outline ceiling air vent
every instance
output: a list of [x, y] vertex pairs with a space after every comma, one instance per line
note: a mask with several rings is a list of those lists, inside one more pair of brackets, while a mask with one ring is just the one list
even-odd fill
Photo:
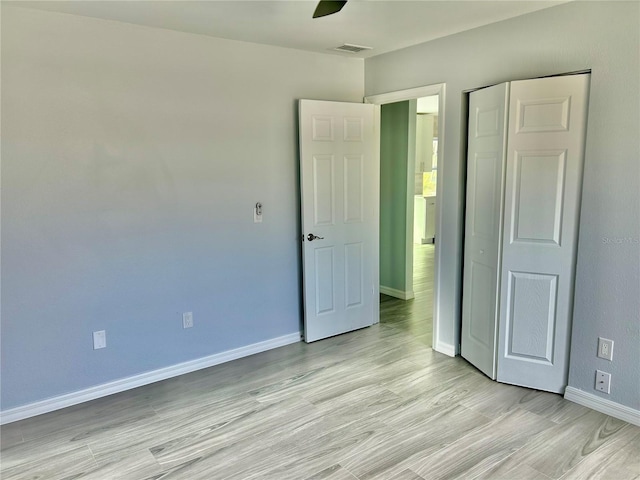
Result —
[[335, 48], [334, 50], [344, 52], [352, 53], [356, 53], [360, 52], [364, 50], [370, 50], [373, 48], [371, 47], [361, 46], [350, 44], [345, 44], [343, 45]]

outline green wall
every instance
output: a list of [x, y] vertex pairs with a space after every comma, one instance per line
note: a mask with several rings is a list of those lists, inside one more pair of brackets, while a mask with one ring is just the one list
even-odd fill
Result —
[[413, 182], [413, 174], [415, 159], [415, 137], [416, 105], [414, 100], [381, 105], [380, 171], [380, 285], [385, 287], [403, 292], [412, 291], [412, 285], [408, 285], [406, 268], [407, 260], [407, 243], [408, 239], [407, 217], [409, 205], [407, 200], [408, 188], [408, 172], [411, 172], [411, 182]]

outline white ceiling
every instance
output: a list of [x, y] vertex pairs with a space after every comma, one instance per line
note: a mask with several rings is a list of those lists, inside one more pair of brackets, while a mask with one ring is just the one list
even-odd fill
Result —
[[[230, 39], [273, 45], [310, 51], [365, 58], [557, 5], [566, 2], [549, 0], [447, 1], [422, 0], [416, 1], [386, 0], [350, 0], [340, 13], [317, 19], [311, 19], [317, 2], [310, 0], [275, 1], [271, 0], [253, 1], [129, 0], [32, 1], [20, 0], [15, 2], [1, 2], [28, 7], [106, 19]], [[331, 51], [344, 43], [369, 46], [374, 49], [354, 54]]]

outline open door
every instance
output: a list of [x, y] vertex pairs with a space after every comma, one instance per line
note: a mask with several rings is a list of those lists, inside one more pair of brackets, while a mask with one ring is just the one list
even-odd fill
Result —
[[378, 178], [378, 159], [375, 154], [374, 105], [307, 100], [300, 100], [299, 106], [300, 158], [303, 248], [304, 340], [310, 342], [372, 325], [378, 320], [374, 318], [377, 288], [375, 284], [378, 260], [377, 252], [378, 232], [375, 213], [377, 209], [376, 182]]

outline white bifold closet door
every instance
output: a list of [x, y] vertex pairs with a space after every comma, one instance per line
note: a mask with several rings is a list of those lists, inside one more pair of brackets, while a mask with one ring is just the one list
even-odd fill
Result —
[[[549, 391], [562, 393], [567, 383], [578, 221], [582, 179], [589, 75], [583, 74], [512, 82], [472, 93], [470, 97], [470, 114], [463, 306], [462, 355], [489, 376], [499, 381]], [[492, 148], [484, 148], [482, 133], [491, 131], [490, 126], [495, 124]], [[490, 97], [504, 98], [506, 107], [493, 114]], [[507, 124], [501, 155], [499, 150], [501, 120]], [[484, 245], [478, 239], [478, 231], [488, 239]], [[496, 160], [482, 161], [492, 157], [489, 152], [497, 152]], [[489, 223], [481, 228], [477, 224], [482, 221]]]
[[500, 276], [504, 172], [509, 84], [505, 83], [471, 93], [469, 108], [467, 179], [463, 290], [463, 311], [461, 351], [463, 357], [492, 379], [496, 379], [496, 354], [498, 280]]

